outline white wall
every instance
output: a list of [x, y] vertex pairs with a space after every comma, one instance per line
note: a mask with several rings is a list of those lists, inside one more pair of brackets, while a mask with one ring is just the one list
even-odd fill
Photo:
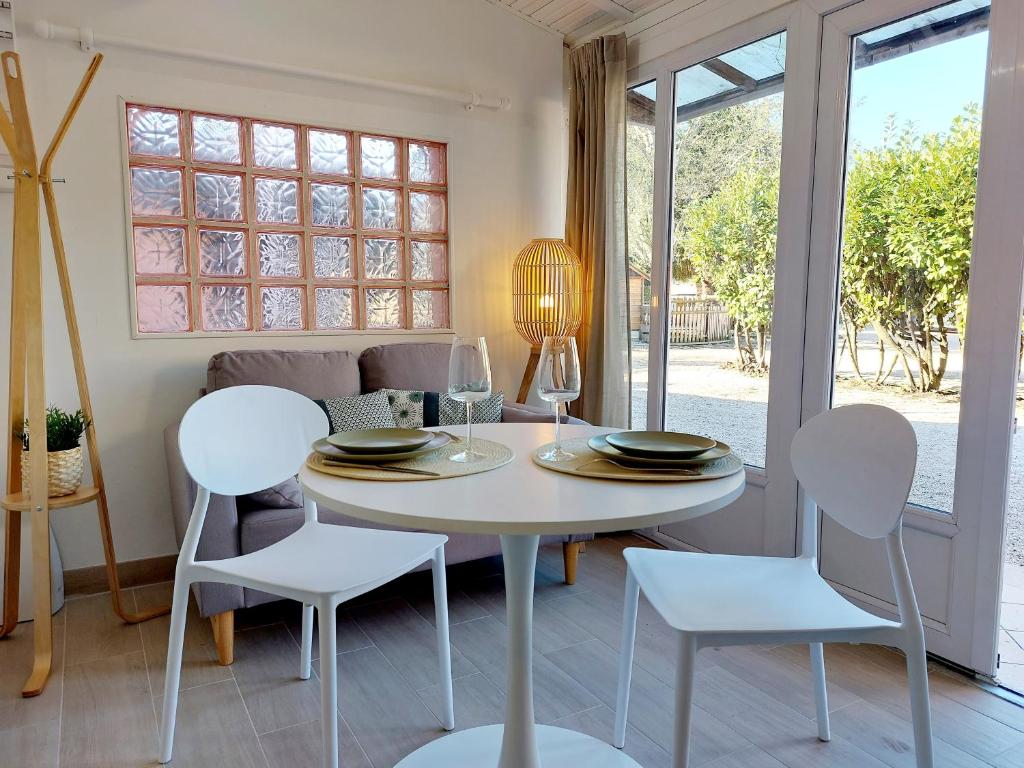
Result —
[[[18, 40], [39, 151], [45, 147], [90, 58], [73, 44], [41, 41], [30, 30], [36, 18], [74, 27], [90, 26], [100, 33], [315, 68], [509, 96], [511, 112], [464, 111], [459, 105], [108, 49], [98, 76], [56, 162], [55, 175], [69, 179], [57, 189], [119, 558], [131, 560], [174, 552], [161, 431], [184, 411], [204, 382], [207, 358], [220, 350], [246, 348], [361, 349], [375, 344], [417, 338], [371, 335], [272, 338], [132, 340], [130, 334], [118, 97], [311, 123], [447, 138], [450, 142], [452, 311], [456, 332], [489, 337], [495, 381], [514, 397], [528, 350], [515, 333], [511, 323], [510, 270], [515, 253], [533, 236], [561, 236], [564, 216], [564, 125], [561, 39], [481, 0], [195, 0], [91, 0], [15, 0]], [[67, 340], [48, 244], [44, 237], [47, 399], [68, 409], [77, 407]], [[103, 562], [92, 504], [52, 516], [66, 569]], [[0, 195], [0, 307], [9, 302], [11, 195]], [[7, 339], [7, 312], [0, 310], [0, 338]], [[0, 355], [6, 367], [6, 343]]]

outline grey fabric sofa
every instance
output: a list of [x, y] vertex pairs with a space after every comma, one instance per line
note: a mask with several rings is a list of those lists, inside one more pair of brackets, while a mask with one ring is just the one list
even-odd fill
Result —
[[[280, 351], [250, 350], [215, 354], [209, 361], [205, 392], [246, 384], [261, 384], [286, 388], [316, 399], [355, 395], [383, 388], [434, 391], [447, 391], [449, 345], [434, 343], [400, 343], [369, 348], [360, 355], [343, 351]], [[261, 508], [249, 499], [212, 495], [196, 557], [201, 560], [227, 558], [259, 550], [293, 533], [303, 524], [302, 508]], [[233, 611], [280, 599], [265, 592], [228, 585], [201, 583], [194, 587], [201, 615], [212, 618], [221, 663], [231, 663]], [[164, 438], [175, 530], [179, 546], [189, 521], [197, 489], [181, 460], [177, 441], [178, 427], [176, 423], [166, 427]], [[449, 534], [445, 561], [452, 564], [500, 554], [498, 536]], [[551, 414], [525, 405], [505, 404], [502, 410], [503, 422], [538, 422], [554, 420]], [[562, 540], [567, 582], [573, 583], [580, 544], [593, 536], [549, 537], [548, 541]], [[321, 521], [352, 526], [369, 525], [328, 509], [319, 509]], [[563, 417], [566, 422], [582, 423], [575, 419]]]

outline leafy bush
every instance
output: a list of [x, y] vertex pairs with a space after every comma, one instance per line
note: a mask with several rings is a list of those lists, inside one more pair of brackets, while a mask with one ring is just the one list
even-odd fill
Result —
[[[50, 405], [46, 412], [47, 451], [52, 452], [69, 450], [79, 446], [81, 437], [90, 424], [81, 409], [73, 413], [66, 412], [55, 406]], [[24, 431], [15, 434], [22, 441], [23, 449], [29, 451], [29, 423], [27, 418], [24, 423]]]
[[894, 351], [903, 368], [909, 387], [921, 391], [932, 391], [940, 387], [948, 359], [950, 330], [954, 327], [963, 341], [973, 229], [980, 136], [980, 112], [971, 106], [955, 119], [947, 133], [920, 136], [910, 128], [898, 132], [891, 124], [881, 147], [854, 152], [848, 172], [842, 258], [842, 309], [848, 330], [873, 324], [883, 344]]
[[[846, 182], [841, 280], [840, 312], [856, 370], [860, 372], [855, 340], [859, 330], [870, 325], [876, 329], [883, 353], [875, 381], [885, 381], [897, 361], [902, 365], [908, 386], [921, 392], [940, 388], [948, 360], [950, 336], [954, 329], [963, 341], [980, 141], [980, 112], [973, 106], [954, 119], [948, 132], [923, 135], [891, 124], [881, 147], [853, 151]], [[714, 180], [713, 190], [681, 207], [677, 196], [677, 235], [673, 271], [676, 279], [693, 278], [711, 289], [733, 318], [737, 354], [744, 369], [767, 369], [766, 349], [772, 315], [779, 177], [778, 156], [767, 151], [772, 142], [763, 137], [746, 161]], [[718, 146], [729, 146], [734, 159], [736, 144], [719, 137]], [[760, 131], [774, 130], [762, 121]], [[886, 348], [895, 355], [886, 363]]]
[[772, 316], [778, 201], [778, 167], [750, 162], [721, 184], [716, 193], [689, 208], [687, 215], [687, 230], [684, 246], [696, 278], [708, 284], [734, 320], [734, 342], [741, 366], [749, 370], [762, 371], [768, 369], [767, 346]]

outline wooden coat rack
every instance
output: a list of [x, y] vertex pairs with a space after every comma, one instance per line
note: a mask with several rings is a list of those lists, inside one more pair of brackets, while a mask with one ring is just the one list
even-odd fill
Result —
[[[34, 666], [21, 694], [26, 697], [37, 696], [44, 688], [50, 672], [52, 658], [49, 511], [96, 501], [113, 609], [126, 623], [137, 623], [169, 612], [169, 605], [133, 614], [123, 606], [109, 519], [107, 501], [65, 251], [57, 213], [52, 162], [104, 57], [95, 54], [38, 168], [20, 61], [17, 53], [5, 52], [0, 57], [11, 116], [0, 105], [0, 135], [14, 163], [14, 233], [12, 268], [8, 426], [7, 494], [0, 502], [6, 513], [4, 600], [0, 639], [14, 631], [18, 618], [22, 514], [32, 514], [32, 545], [34, 596]], [[42, 278], [39, 192], [44, 200], [63, 303], [80, 401], [88, 426], [85, 434], [93, 483], [71, 495], [48, 498], [47, 452], [39, 448], [45, 444], [46, 402], [44, 383]], [[23, 490], [20, 469], [22, 444], [14, 435], [22, 430], [26, 414], [33, 429], [29, 487]]]

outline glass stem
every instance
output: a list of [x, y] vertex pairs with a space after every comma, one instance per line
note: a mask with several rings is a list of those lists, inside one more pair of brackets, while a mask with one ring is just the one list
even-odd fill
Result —
[[560, 415], [560, 403], [556, 400], [553, 404], [554, 408], [555, 428], [555, 442], [554, 449], [556, 452], [560, 450], [560, 426], [561, 422]]
[[471, 456], [473, 454], [472, 431], [472, 403], [467, 400], [466, 403], [467, 429], [467, 445], [466, 452], [467, 456]]

